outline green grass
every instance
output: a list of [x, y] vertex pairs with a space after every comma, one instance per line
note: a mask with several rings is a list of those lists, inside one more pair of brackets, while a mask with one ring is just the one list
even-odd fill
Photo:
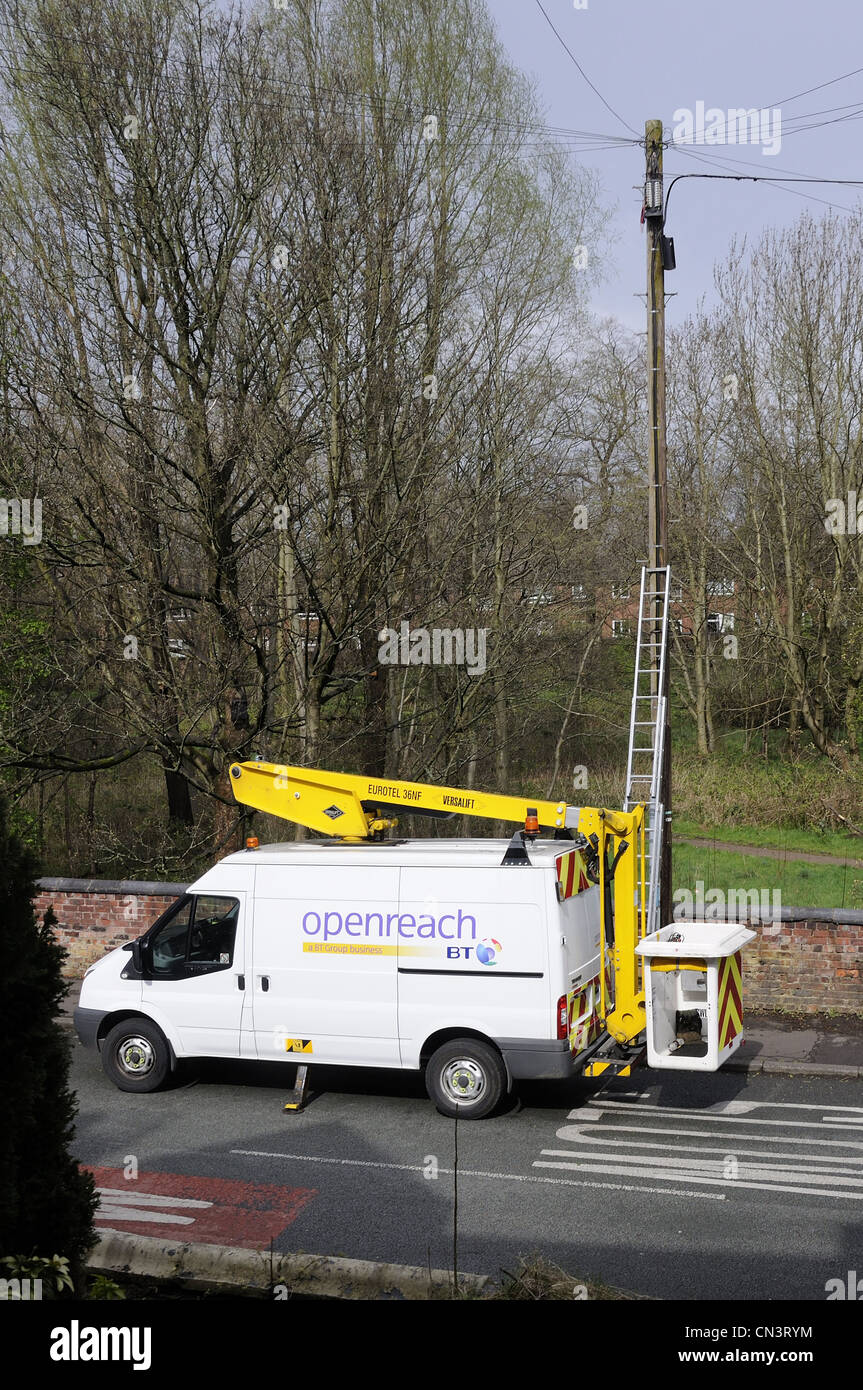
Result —
[[750, 846], [792, 852], [821, 853], [863, 860], [863, 838], [840, 832], [825, 831], [816, 826], [808, 829], [778, 826], [732, 825], [710, 825], [674, 816], [673, 829], [675, 835], [709, 839]]
[[863, 909], [863, 870], [830, 865], [823, 866], [760, 858], [731, 852], [697, 848], [677, 842], [673, 848], [673, 889], [685, 889], [694, 895], [697, 881], [703, 883], [705, 894], [712, 889], [731, 890], [764, 890], [772, 896], [767, 901], [772, 906], [774, 889], [780, 892], [782, 905], [834, 908]]

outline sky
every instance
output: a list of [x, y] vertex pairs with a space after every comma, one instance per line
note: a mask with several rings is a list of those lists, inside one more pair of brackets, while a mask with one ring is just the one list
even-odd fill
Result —
[[[713, 266], [727, 256], [732, 235], [758, 240], [766, 228], [791, 225], [807, 209], [817, 220], [833, 207], [840, 217], [863, 204], [863, 1], [855, 0], [545, 0], [541, 3], [560, 38], [556, 37], [535, 0], [485, 0], [513, 62], [535, 79], [547, 122], [572, 157], [600, 176], [605, 204], [610, 207], [609, 244], [596, 248], [604, 263], [605, 278], [591, 300], [594, 313], [614, 316], [632, 330], [644, 330], [646, 250], [640, 219], [645, 152], [634, 141], [643, 140], [645, 119], [661, 119], [669, 141], [687, 110], [695, 121], [699, 102], [703, 103], [705, 135], [712, 133], [707, 112], [752, 107], [764, 112], [758, 132], [764, 143], [671, 143], [664, 153], [666, 190], [674, 174], [716, 172], [861, 180], [861, 187], [750, 183], [689, 179], [677, 184], [671, 196], [665, 234], [674, 237], [677, 269], [666, 276], [669, 328], [714, 301]], [[729, 131], [713, 117], [713, 127], [724, 140]], [[561, 132], [585, 132], [602, 139], [577, 138]], [[582, 77], [561, 39], [587, 75]]]

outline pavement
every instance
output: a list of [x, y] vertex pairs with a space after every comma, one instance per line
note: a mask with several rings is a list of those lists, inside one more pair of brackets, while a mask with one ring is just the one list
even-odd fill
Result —
[[[758, 1026], [747, 1026], [744, 1016], [744, 1042], [731, 1060], [725, 1064], [723, 1070], [754, 1074], [808, 1075], [830, 1077], [863, 1078], [863, 1037], [805, 1026], [805, 1018], [796, 1017], [776, 1022], [760, 1020]], [[81, 980], [71, 981], [60, 1020], [63, 1027], [73, 1028], [73, 1012], [80, 994]]]
[[799, 1020], [748, 1027], [744, 1018], [744, 1041], [738, 1051], [725, 1065], [723, 1070], [756, 1074], [761, 1072], [775, 1074], [857, 1078], [863, 1077], [863, 1037], [823, 1031], [816, 1027], [806, 1028]]

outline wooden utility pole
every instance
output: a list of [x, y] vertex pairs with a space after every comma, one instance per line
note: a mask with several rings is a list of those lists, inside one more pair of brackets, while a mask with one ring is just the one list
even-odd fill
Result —
[[[649, 569], [658, 571], [668, 565], [666, 430], [665, 297], [664, 275], [667, 250], [664, 234], [663, 146], [661, 120], [647, 120], [645, 127], [646, 167], [644, 213], [647, 235], [647, 337], [649, 460]], [[660, 927], [672, 921], [671, 844], [671, 745], [669, 703], [669, 661], [666, 655], [663, 689], [659, 689], [658, 665], [651, 679], [654, 714], [660, 697], [665, 697], [664, 745], [659, 799], [664, 807], [663, 847], [660, 868]], [[653, 573], [651, 611], [654, 641], [660, 638], [664, 606], [660, 600], [661, 576]]]

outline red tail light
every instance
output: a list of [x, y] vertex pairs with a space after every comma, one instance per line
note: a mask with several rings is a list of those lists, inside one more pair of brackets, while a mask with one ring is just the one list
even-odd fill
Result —
[[568, 1015], [567, 996], [563, 995], [558, 1001], [556, 1009], [557, 1017], [557, 1039], [562, 1040], [568, 1038]]

